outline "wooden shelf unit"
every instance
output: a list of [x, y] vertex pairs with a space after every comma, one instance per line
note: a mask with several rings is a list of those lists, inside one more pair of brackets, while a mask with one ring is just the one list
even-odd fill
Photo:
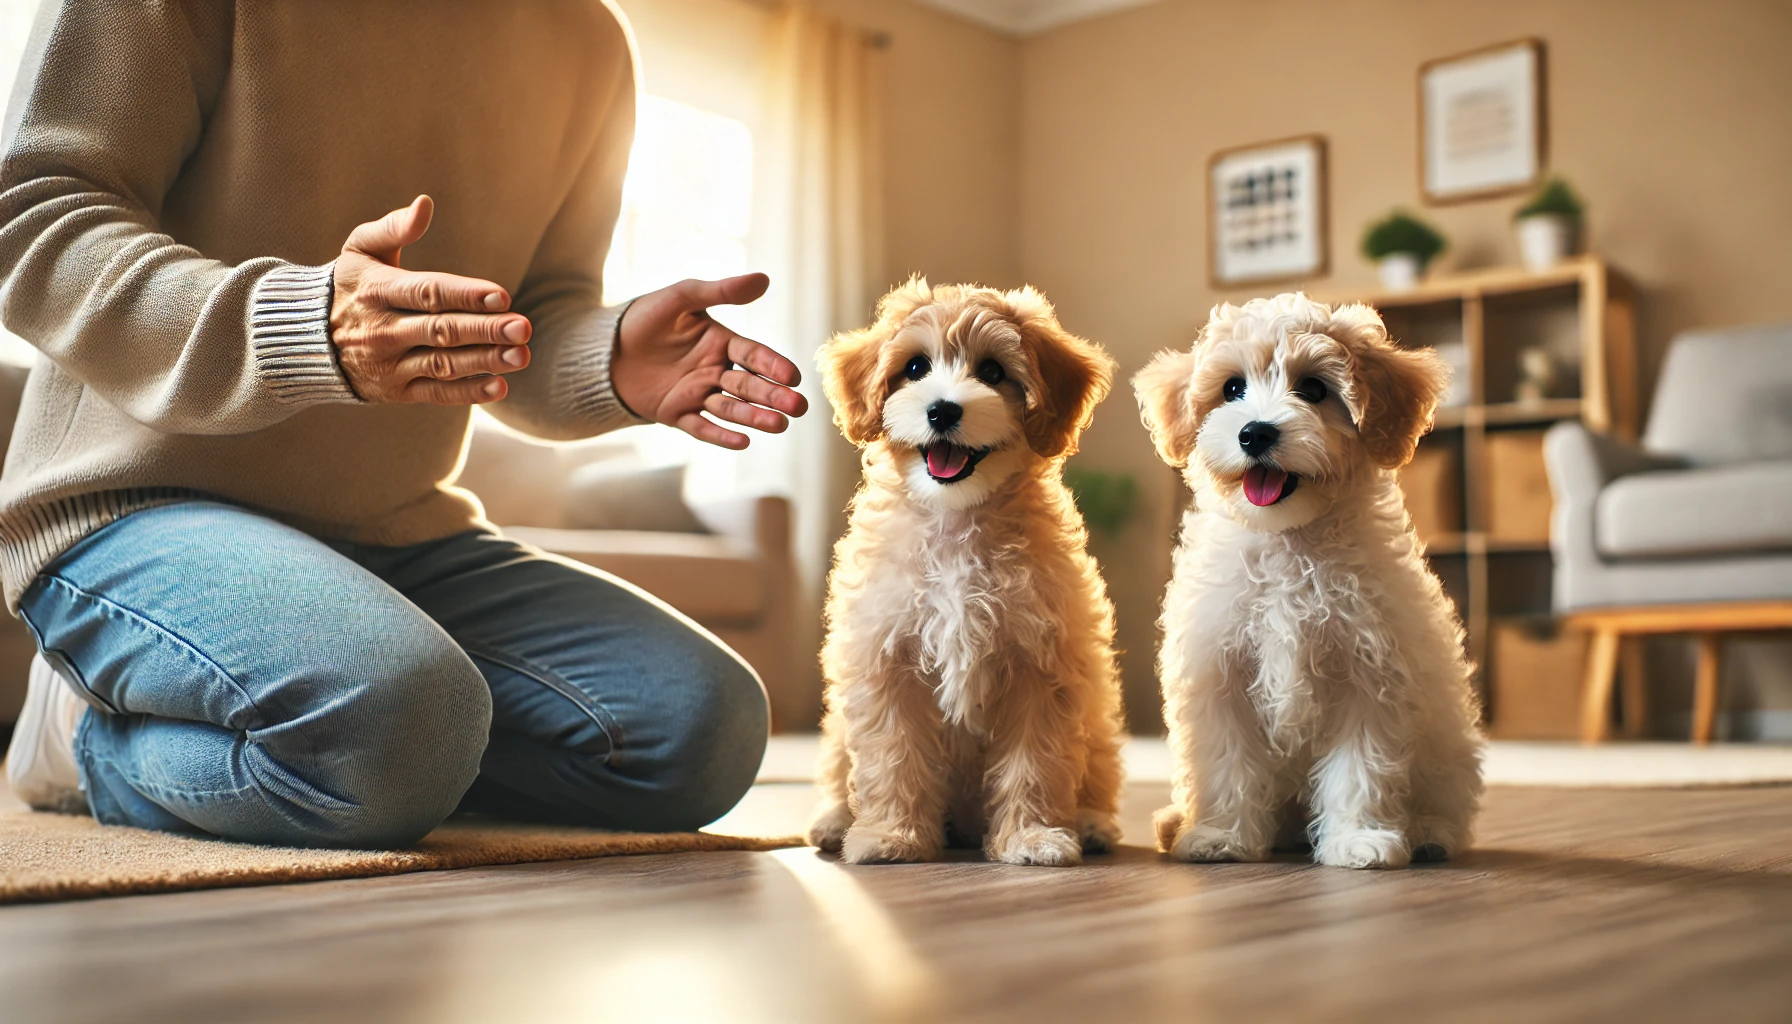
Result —
[[[1626, 278], [1596, 257], [1580, 255], [1543, 272], [1497, 268], [1432, 278], [1407, 291], [1323, 297], [1322, 302], [1364, 301], [1380, 310], [1395, 340], [1413, 347], [1458, 339], [1466, 349], [1468, 372], [1467, 404], [1439, 409], [1435, 430], [1421, 444], [1459, 446], [1461, 529], [1428, 539], [1427, 554], [1459, 606], [1485, 707], [1490, 715], [1498, 715], [1488, 691], [1489, 638], [1495, 620], [1533, 620], [1549, 614], [1548, 581], [1548, 542], [1495, 536], [1489, 533], [1488, 436], [1497, 431], [1540, 429], [1559, 421], [1579, 418], [1592, 429], [1633, 439], [1638, 429], [1634, 288]], [[1570, 348], [1578, 370], [1578, 393], [1530, 402], [1516, 401], [1512, 392], [1519, 349], [1549, 341], [1534, 332], [1538, 323], [1551, 317], [1575, 336]], [[1557, 345], [1558, 362], [1569, 353]]]

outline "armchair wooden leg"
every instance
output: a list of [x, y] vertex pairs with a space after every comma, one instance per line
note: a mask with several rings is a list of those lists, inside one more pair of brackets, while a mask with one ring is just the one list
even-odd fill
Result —
[[1621, 638], [1619, 677], [1623, 701], [1622, 725], [1624, 738], [1634, 740], [1646, 738], [1649, 731], [1649, 706], [1644, 654], [1645, 636], [1632, 635]]
[[1608, 738], [1612, 694], [1617, 665], [1621, 636], [1616, 629], [1608, 626], [1599, 626], [1595, 630], [1590, 647], [1582, 691], [1581, 736], [1583, 743], [1598, 743]]
[[1698, 635], [1699, 644], [1695, 679], [1692, 738], [1695, 743], [1707, 744], [1713, 741], [1720, 697], [1721, 655], [1721, 633], [1707, 632]]

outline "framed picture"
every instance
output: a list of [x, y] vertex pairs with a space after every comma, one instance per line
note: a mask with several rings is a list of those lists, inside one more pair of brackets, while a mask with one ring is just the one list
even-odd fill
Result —
[[1328, 267], [1326, 148], [1323, 136], [1310, 135], [1219, 151], [1209, 160], [1208, 191], [1210, 278], [1215, 288], [1308, 278], [1324, 275]]
[[1425, 201], [1438, 204], [1495, 196], [1526, 189], [1539, 179], [1545, 163], [1544, 45], [1540, 39], [1525, 39], [1424, 63], [1419, 70], [1420, 180]]

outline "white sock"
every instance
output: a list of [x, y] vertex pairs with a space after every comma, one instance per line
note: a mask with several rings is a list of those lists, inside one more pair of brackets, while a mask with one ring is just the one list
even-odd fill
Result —
[[39, 653], [30, 663], [27, 698], [15, 728], [6, 761], [6, 778], [16, 797], [35, 809], [87, 814], [88, 809], [73, 748], [75, 732], [88, 706]]

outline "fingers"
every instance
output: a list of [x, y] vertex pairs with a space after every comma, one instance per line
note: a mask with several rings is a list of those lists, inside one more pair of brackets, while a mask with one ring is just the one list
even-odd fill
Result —
[[726, 352], [728, 359], [760, 376], [778, 384], [794, 386], [801, 381], [800, 371], [792, 361], [759, 342], [735, 335], [729, 339]]
[[721, 376], [720, 385], [724, 391], [754, 404], [777, 410], [791, 416], [800, 416], [806, 413], [808, 406], [807, 398], [792, 389], [775, 384], [761, 376], [738, 369], [725, 371]]
[[763, 296], [769, 286], [769, 277], [762, 273], [753, 273], [714, 281], [686, 280], [674, 287], [686, 298], [696, 305], [704, 308], [715, 305], [737, 305], [749, 303]]
[[367, 288], [374, 299], [394, 309], [421, 312], [452, 312], [493, 313], [509, 309], [510, 296], [501, 286], [489, 281], [440, 272], [416, 272], [393, 269], [372, 274], [367, 282]]
[[532, 324], [520, 314], [484, 315], [461, 313], [434, 313], [401, 316], [390, 326], [384, 341], [402, 351], [418, 348], [444, 348], [474, 345], [519, 346], [528, 342], [532, 334]]
[[484, 404], [502, 399], [508, 393], [508, 384], [499, 376], [447, 381], [422, 378], [413, 381], [407, 386], [402, 400], [406, 401], [444, 405], [467, 405]]
[[453, 348], [429, 348], [417, 350], [398, 360], [396, 369], [401, 378], [432, 379], [440, 381], [452, 381], [477, 375], [513, 372], [527, 366], [530, 354], [526, 346], [487, 346]]
[[724, 428], [707, 419], [698, 413], [693, 412], [680, 417], [676, 423], [677, 427], [702, 441], [732, 450], [741, 450], [748, 447], [749, 440], [747, 436], [738, 432]]
[[769, 433], [781, 433], [787, 428], [788, 419], [780, 413], [744, 401], [731, 395], [720, 393], [713, 393], [704, 400], [704, 409], [719, 418]]
[[415, 243], [423, 237], [433, 217], [433, 201], [428, 195], [419, 195], [409, 206], [391, 212], [378, 220], [361, 224], [352, 231], [343, 248], [361, 252], [390, 265], [397, 266], [402, 248]]

